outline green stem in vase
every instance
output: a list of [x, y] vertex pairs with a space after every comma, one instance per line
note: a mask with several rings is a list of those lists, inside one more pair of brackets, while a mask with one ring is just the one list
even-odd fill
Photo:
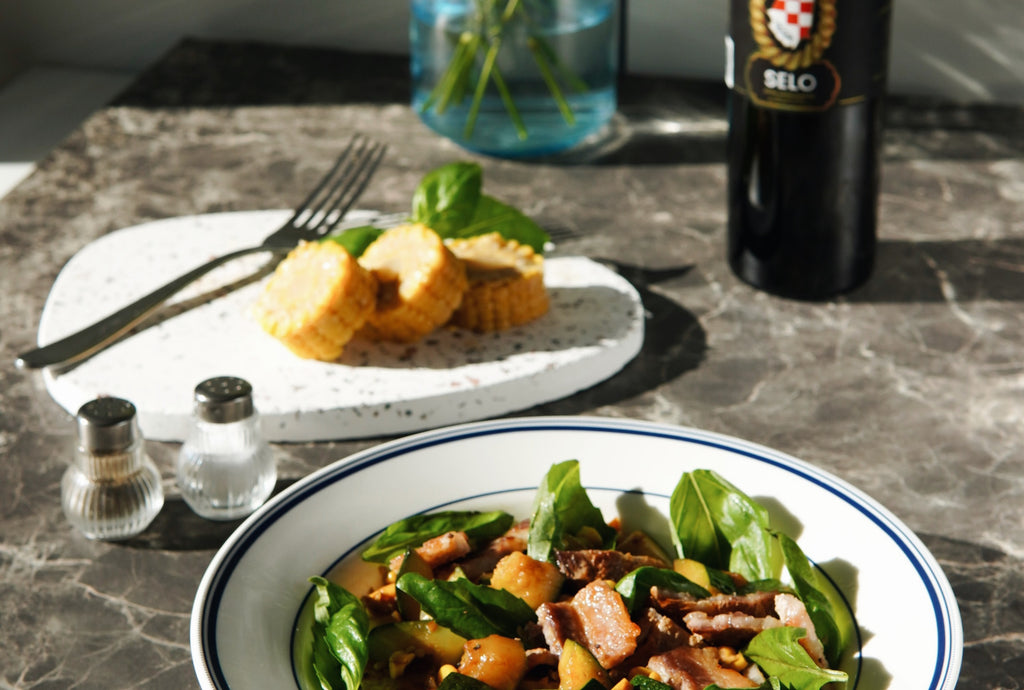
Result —
[[526, 41], [545, 82], [566, 122], [572, 127], [575, 123], [575, 118], [571, 108], [564, 96], [553, 74], [542, 49], [538, 45], [539, 41], [533, 35]]
[[476, 10], [471, 23], [459, 36], [447, 67], [421, 107], [421, 113], [433, 108], [442, 115], [450, 105], [461, 102], [468, 92], [474, 66], [479, 56], [481, 63], [463, 133], [468, 140], [473, 134], [488, 85], [493, 84], [510, 118], [520, 140], [528, 138], [528, 131], [509, 87], [497, 63], [506, 28], [513, 21], [520, 20], [527, 28], [527, 45], [540, 74], [563, 118], [571, 126], [575, 126], [575, 116], [563, 90], [560, 80], [572, 91], [585, 91], [588, 87], [581, 79], [564, 66], [551, 46], [539, 33], [535, 19], [528, 12], [527, 3], [520, 0], [509, 0], [498, 15], [498, 0], [475, 0]]

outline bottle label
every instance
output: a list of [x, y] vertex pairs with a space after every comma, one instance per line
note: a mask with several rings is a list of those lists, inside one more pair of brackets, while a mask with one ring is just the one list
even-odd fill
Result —
[[727, 85], [762, 107], [780, 110], [813, 112], [826, 110], [838, 104], [852, 103], [883, 94], [885, 87], [891, 0], [731, 0], [731, 33], [734, 55], [726, 76]]

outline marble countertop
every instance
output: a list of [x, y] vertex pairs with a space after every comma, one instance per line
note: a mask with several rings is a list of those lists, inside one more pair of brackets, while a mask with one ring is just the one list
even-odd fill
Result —
[[[836, 302], [810, 303], [781, 300], [753, 290], [733, 277], [725, 261], [724, 91], [719, 86], [655, 79], [625, 81], [611, 142], [580, 157], [529, 163], [480, 158], [491, 190], [542, 222], [581, 231], [565, 249], [613, 264], [642, 293], [648, 332], [642, 351], [622, 372], [590, 389], [521, 414], [585, 414], [650, 419], [727, 433], [790, 453], [844, 478], [880, 501], [917, 533], [940, 561], [960, 604], [966, 641], [960, 688], [1024, 688], [1024, 134], [1024, 109], [892, 99], [885, 142], [879, 253], [875, 274], [866, 286]], [[195, 688], [188, 643], [189, 612], [197, 584], [213, 553], [237, 523], [208, 523], [190, 513], [173, 484], [174, 443], [147, 444], [165, 480], [167, 503], [151, 529], [127, 543], [92, 542], [75, 533], [61, 514], [59, 481], [72, 451], [74, 421], [48, 396], [40, 373], [15, 370], [15, 355], [33, 346], [43, 302], [61, 266], [80, 248], [105, 233], [149, 220], [206, 212], [288, 207], [300, 197], [353, 131], [397, 142], [362, 200], [367, 208], [402, 211], [422, 173], [449, 160], [473, 157], [424, 128], [407, 105], [406, 65], [401, 59], [296, 48], [185, 41], [78, 128], [0, 203], [0, 670], [0, 688]], [[279, 488], [340, 457], [381, 440], [278, 445]]]

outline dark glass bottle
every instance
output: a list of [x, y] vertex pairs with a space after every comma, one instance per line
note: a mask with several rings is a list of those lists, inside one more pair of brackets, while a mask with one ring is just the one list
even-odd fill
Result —
[[[883, 107], [889, 7], [886, 0], [819, 0], [815, 3], [800, 3], [814, 15], [802, 40], [790, 36], [790, 51], [776, 40], [762, 11], [789, 4], [776, 0], [732, 0], [732, 28], [735, 51], [734, 73], [726, 75], [730, 83], [728, 155], [728, 260], [738, 277], [764, 291], [791, 298], [826, 299], [856, 288], [869, 278], [875, 255]], [[814, 41], [827, 46], [815, 55], [806, 47]], [[822, 25], [832, 28], [822, 41]]]

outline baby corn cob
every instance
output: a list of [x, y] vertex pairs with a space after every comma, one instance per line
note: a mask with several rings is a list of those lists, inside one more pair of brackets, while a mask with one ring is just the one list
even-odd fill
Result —
[[543, 258], [526, 245], [502, 238], [497, 232], [485, 235], [449, 241], [448, 247], [466, 265], [469, 287], [451, 322], [454, 325], [480, 332], [496, 331], [524, 324], [546, 313], [550, 305], [543, 278]]
[[265, 331], [278, 339], [297, 355], [304, 358], [330, 361], [338, 358], [346, 344], [374, 310], [377, 290], [376, 280], [341, 245], [331, 242], [310, 242], [297, 245], [278, 266], [264, 288], [254, 310], [254, 316]]
[[370, 337], [401, 342], [414, 342], [446, 323], [460, 303], [467, 286], [465, 266], [445, 247], [441, 238], [432, 230], [423, 224], [406, 224], [388, 230], [369, 246], [359, 260], [362, 266], [373, 273], [379, 285], [376, 310], [370, 315], [364, 331]]

